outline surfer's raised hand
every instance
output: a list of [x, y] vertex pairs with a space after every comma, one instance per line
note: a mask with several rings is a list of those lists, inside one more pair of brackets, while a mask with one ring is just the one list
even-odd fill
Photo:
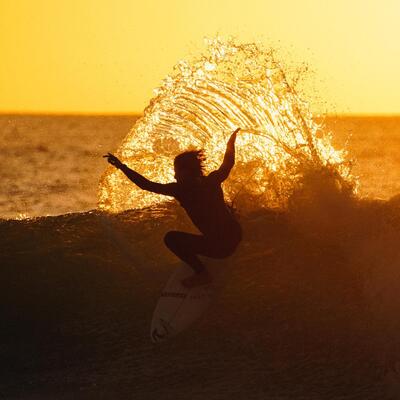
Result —
[[237, 128], [231, 135], [230, 140], [229, 138], [229, 142], [234, 143], [236, 139], [237, 134], [240, 130], [242, 128]]
[[241, 128], [237, 128], [231, 135], [228, 141], [223, 161], [221, 165], [217, 170], [213, 171], [208, 175], [210, 180], [211, 179], [218, 182], [222, 182], [228, 178], [229, 174], [235, 163], [235, 142], [237, 134]]
[[103, 156], [105, 158], [106, 158], [109, 163], [119, 169], [124, 165], [117, 157], [110, 153], [106, 153], [108, 154]]

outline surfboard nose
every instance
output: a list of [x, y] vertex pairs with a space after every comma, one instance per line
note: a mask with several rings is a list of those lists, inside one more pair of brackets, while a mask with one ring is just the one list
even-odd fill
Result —
[[165, 334], [160, 334], [157, 328], [154, 328], [151, 333], [151, 338], [152, 342], [157, 343], [163, 341], [161, 340], [165, 340]]
[[167, 338], [173, 334], [173, 329], [170, 324], [162, 318], [159, 318], [153, 325], [150, 336], [151, 336], [151, 340], [155, 343], [157, 343], [167, 339]]

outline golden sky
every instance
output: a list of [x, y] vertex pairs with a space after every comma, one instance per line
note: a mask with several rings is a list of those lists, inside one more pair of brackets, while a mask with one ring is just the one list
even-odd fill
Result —
[[400, 113], [400, 0], [394, 0], [159, 0], [0, 0], [0, 112], [107, 112], [141, 112], [152, 96], [152, 91], [178, 60], [200, 52], [205, 37], [234, 35], [241, 41], [260, 41], [280, 48], [298, 62], [307, 62], [315, 73], [310, 77], [313, 88], [308, 95], [317, 97], [320, 111], [339, 113], [356, 113], [391, 114]]

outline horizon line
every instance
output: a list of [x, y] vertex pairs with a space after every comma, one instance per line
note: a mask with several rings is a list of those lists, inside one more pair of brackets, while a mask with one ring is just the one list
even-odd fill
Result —
[[[74, 116], [91, 117], [89, 116], [98, 117], [104, 116], [107, 117], [114, 117], [118, 116], [125, 117], [138, 117], [143, 116], [143, 113], [137, 112], [90, 112], [68, 111], [16, 111], [0, 111], [0, 116], [55, 116], [53, 117], [62, 116]], [[380, 117], [385, 118], [396, 117], [400, 117], [400, 113], [352, 113], [344, 112], [346, 113], [315, 113], [314, 116], [315, 118], [332, 117], [365, 117], [363, 118], [372, 117]]]

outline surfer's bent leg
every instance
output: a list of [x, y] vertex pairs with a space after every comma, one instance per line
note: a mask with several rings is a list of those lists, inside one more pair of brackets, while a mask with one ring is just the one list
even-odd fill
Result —
[[177, 231], [171, 231], [166, 234], [164, 238], [164, 241], [167, 247], [179, 258], [193, 268], [196, 273], [200, 273], [207, 270], [197, 255], [201, 255], [218, 259], [225, 258], [232, 255], [241, 239], [241, 232], [239, 231], [235, 233], [233, 230], [221, 238], [207, 238], [202, 235], [198, 235]]
[[205, 271], [205, 266], [197, 256], [197, 254], [201, 254], [204, 246], [204, 241], [202, 235], [196, 235], [178, 231], [170, 231], [165, 235], [164, 240], [165, 244], [176, 256], [193, 268], [196, 273], [200, 273]]

